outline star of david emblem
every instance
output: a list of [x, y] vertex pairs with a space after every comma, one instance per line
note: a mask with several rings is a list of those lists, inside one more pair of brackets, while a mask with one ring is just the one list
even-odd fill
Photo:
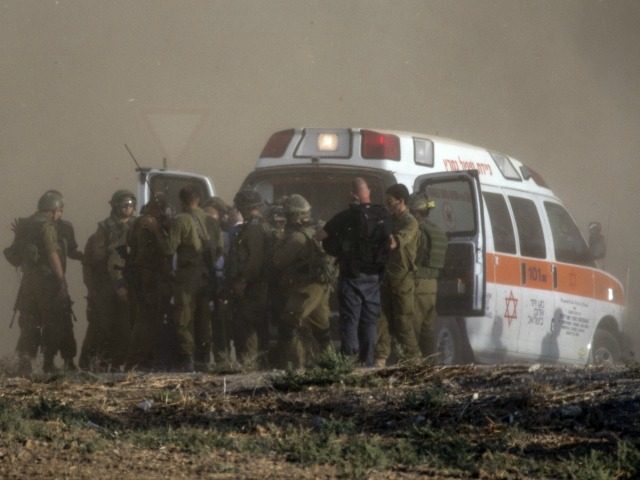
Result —
[[513, 321], [517, 319], [517, 309], [518, 299], [514, 296], [512, 291], [510, 291], [510, 295], [505, 298], [506, 306], [504, 317], [507, 321], [509, 327]]

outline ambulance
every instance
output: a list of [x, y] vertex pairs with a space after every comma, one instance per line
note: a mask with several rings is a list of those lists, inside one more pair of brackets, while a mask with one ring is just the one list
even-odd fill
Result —
[[365, 177], [372, 191], [372, 201], [382, 203], [385, 190], [394, 183], [404, 183], [410, 190], [426, 192], [435, 203], [429, 218], [447, 232], [449, 243], [445, 266], [439, 280], [437, 304], [436, 348], [442, 363], [537, 362], [575, 364], [610, 364], [621, 360], [623, 347], [625, 300], [623, 287], [617, 279], [599, 268], [596, 262], [603, 254], [602, 244], [587, 244], [568, 210], [536, 172], [513, 157], [484, 148], [436, 136], [407, 132], [353, 128], [294, 128], [273, 133], [265, 145], [254, 169], [244, 181], [243, 187], [256, 189], [268, 203], [291, 193], [303, 194], [312, 205], [315, 218], [327, 220], [348, 205], [351, 180], [356, 176]]

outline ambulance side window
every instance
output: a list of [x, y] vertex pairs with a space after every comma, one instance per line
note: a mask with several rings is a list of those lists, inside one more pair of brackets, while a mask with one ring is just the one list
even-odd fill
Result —
[[484, 192], [483, 195], [487, 209], [490, 217], [491, 227], [493, 235], [494, 247], [497, 252], [511, 253], [516, 254], [516, 246], [514, 232], [512, 223], [507, 206], [505, 198], [500, 194]]
[[509, 196], [509, 198], [515, 218], [518, 231], [518, 236], [520, 244], [520, 255], [537, 258], [546, 258], [546, 247], [541, 222], [536, 206], [534, 202], [526, 198]]
[[588, 247], [575, 223], [569, 214], [561, 205], [550, 202], [544, 202], [552, 232], [554, 244], [555, 255], [556, 261], [576, 264], [593, 266], [594, 264], [591, 258]]

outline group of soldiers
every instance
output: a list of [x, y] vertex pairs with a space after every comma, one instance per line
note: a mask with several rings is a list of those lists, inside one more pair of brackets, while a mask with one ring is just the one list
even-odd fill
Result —
[[433, 354], [433, 329], [438, 274], [444, 263], [447, 236], [426, 218], [433, 203], [423, 194], [410, 195], [400, 183], [387, 189], [384, 206], [371, 204], [369, 187], [363, 178], [355, 178], [349, 206], [325, 224], [313, 222], [310, 203], [299, 193], [283, 197], [267, 206], [257, 191], [243, 189], [235, 195], [232, 207], [218, 197], [203, 199], [196, 185], [180, 189], [181, 211], [174, 215], [163, 193], [156, 193], [136, 217], [136, 196], [128, 190], [116, 190], [109, 203], [111, 211], [79, 251], [71, 223], [62, 219], [64, 201], [61, 193], [51, 189], [40, 197], [36, 214], [13, 223], [14, 241], [4, 252], [8, 261], [23, 272], [13, 315], [19, 312], [20, 335], [16, 349], [21, 373], [30, 374], [39, 350], [44, 357], [44, 372], [56, 371], [55, 358], [60, 353], [64, 370], [75, 370], [76, 344], [73, 332], [74, 315], [65, 277], [67, 259], [81, 260], [87, 294], [87, 329], [79, 357], [79, 368], [95, 371], [208, 371], [213, 364], [248, 369], [275, 367], [301, 368], [309, 364], [316, 355], [332, 347], [330, 295], [336, 289], [339, 306], [340, 350], [365, 366], [384, 365], [386, 361]]

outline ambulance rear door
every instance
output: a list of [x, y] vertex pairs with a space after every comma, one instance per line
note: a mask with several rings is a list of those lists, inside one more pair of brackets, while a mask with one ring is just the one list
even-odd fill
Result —
[[179, 193], [182, 188], [186, 186], [194, 186], [199, 190], [201, 197], [201, 202], [215, 195], [215, 192], [212, 181], [206, 176], [189, 172], [177, 171], [160, 169], [138, 168], [138, 204], [139, 208], [143, 207], [150, 199], [153, 194], [160, 193], [164, 195], [171, 211], [176, 213], [181, 211], [181, 206], [179, 198]]
[[442, 316], [484, 316], [486, 287], [485, 270], [485, 238], [483, 204], [481, 198], [481, 189], [477, 170], [447, 172], [424, 175], [417, 178], [414, 184], [414, 191], [426, 192], [430, 198], [436, 202], [428, 218], [447, 233], [449, 241], [444, 267], [438, 282], [437, 312]]

